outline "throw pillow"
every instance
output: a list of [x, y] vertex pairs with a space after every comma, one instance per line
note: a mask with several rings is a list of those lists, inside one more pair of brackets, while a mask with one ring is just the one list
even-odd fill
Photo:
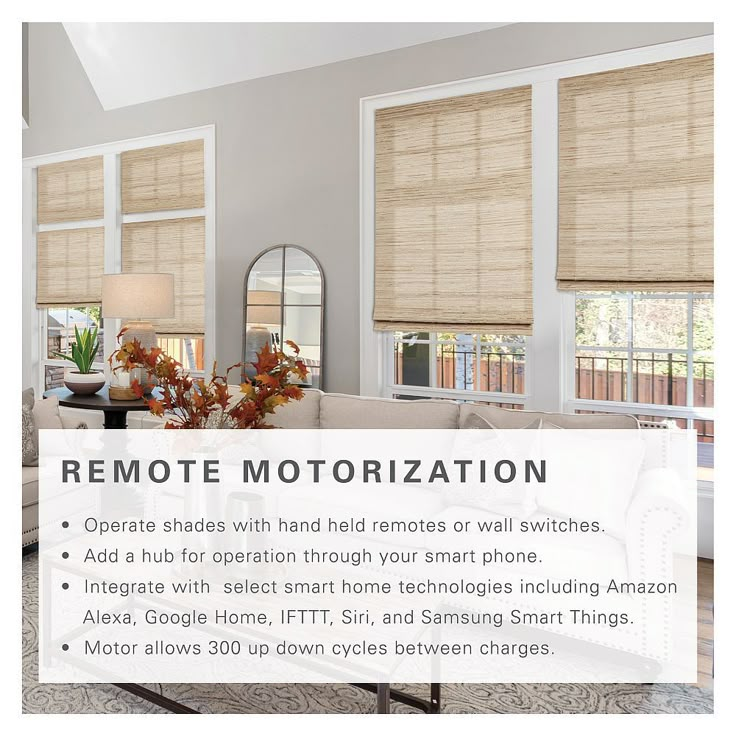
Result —
[[59, 410], [59, 400], [57, 396], [53, 396], [34, 402], [33, 410], [34, 420], [37, 430], [44, 429], [64, 429]]
[[544, 429], [557, 429], [559, 430], [563, 428], [543, 418], [539, 420], [539, 428]]
[[[517, 482], [507, 484], [485, 483], [469, 478], [466, 483], [447, 486], [443, 491], [443, 500], [449, 505], [473, 507], [498, 514], [526, 520], [536, 509], [535, 497], [536, 491], [533, 485], [524, 483], [521, 479]], [[478, 429], [486, 431], [459, 434], [453, 452], [453, 459], [473, 460], [472, 467], [476, 467], [479, 460], [484, 459], [488, 464], [501, 458], [515, 461], [519, 465], [525, 461], [516, 442], [513, 447], [503, 440], [503, 431], [476, 413], [471, 413], [463, 420], [461, 429]], [[540, 429], [542, 419], [535, 419], [523, 429]], [[529, 438], [532, 442], [535, 435], [530, 434]]]
[[[461, 429], [491, 429], [498, 430], [507, 428], [498, 427], [483, 417], [474, 412], [463, 419]], [[560, 427], [550, 422], [543, 418], [536, 418], [526, 425], [518, 429], [563, 429]]]
[[463, 421], [459, 429], [492, 429], [494, 430], [499, 429], [489, 421], [475, 413], [470, 413]]
[[57, 395], [34, 402], [33, 414], [35, 429], [35, 435], [37, 446], [40, 451], [40, 445], [38, 437], [38, 431], [42, 429], [63, 429], [63, 426], [59, 411], [59, 401]]
[[35, 425], [33, 412], [34, 400], [34, 392], [32, 387], [23, 391], [22, 396], [22, 466], [38, 466], [38, 435]]

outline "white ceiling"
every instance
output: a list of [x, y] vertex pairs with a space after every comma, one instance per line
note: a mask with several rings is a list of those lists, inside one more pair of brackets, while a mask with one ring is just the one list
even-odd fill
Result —
[[302, 69], [508, 25], [504, 23], [64, 23], [65, 29], [104, 109], [112, 109], [246, 80]]

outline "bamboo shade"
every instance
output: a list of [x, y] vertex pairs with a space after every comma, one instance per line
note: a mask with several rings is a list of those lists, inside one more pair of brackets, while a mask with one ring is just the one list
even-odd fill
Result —
[[162, 336], [173, 337], [203, 337], [205, 328], [205, 217], [192, 217], [124, 224], [122, 231], [122, 273], [174, 273], [175, 314], [173, 318], [152, 320], [157, 333]]
[[37, 273], [36, 300], [37, 306], [45, 308], [51, 307], [96, 305], [101, 303], [101, 282], [104, 260], [104, 227], [45, 231], [37, 233]]
[[204, 208], [204, 143], [202, 139], [189, 141], [123, 152], [121, 156], [122, 176], [122, 210], [124, 214], [168, 210]]
[[103, 157], [97, 156], [39, 166], [37, 172], [37, 220], [39, 224], [49, 224], [65, 222], [101, 219], [103, 215]]
[[532, 320], [531, 189], [531, 88], [527, 86], [378, 110], [376, 114], [375, 153], [375, 263], [374, 324], [376, 330], [468, 331], [530, 335]]
[[713, 286], [713, 54], [559, 80], [559, 234], [557, 278], [560, 289], [711, 291]]

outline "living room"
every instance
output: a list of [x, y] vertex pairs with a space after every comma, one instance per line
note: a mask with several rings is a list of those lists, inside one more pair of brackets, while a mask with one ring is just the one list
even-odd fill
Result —
[[[23, 23], [23, 390], [34, 430], [157, 431], [178, 416], [170, 399], [131, 394], [135, 373], [113, 367], [138, 358], [125, 345], [161, 351], [194, 379], [237, 366], [220, 384], [235, 393], [255, 380], [264, 348], [285, 356], [265, 422], [223, 409], [185, 425], [199, 429], [273, 426], [301, 431], [381, 430], [556, 429], [603, 432], [686, 433], [694, 437], [692, 534], [697, 556], [697, 682], [617, 681], [535, 684], [534, 680], [442, 682], [442, 713], [713, 713], [714, 404], [713, 131], [713, 24], [708, 22], [398, 23], [30, 23]], [[412, 712], [426, 686], [371, 691], [348, 684], [159, 682], [153, 685], [39, 681], [39, 514], [39, 467], [23, 462], [24, 713], [137, 713], [189, 712], [254, 714]], [[605, 517], [629, 566], [649, 564], [633, 542], [652, 510], [631, 495], [620, 514]], [[352, 465], [336, 444], [329, 474], [337, 484], [388, 473], [388, 464]], [[307, 439], [287, 457], [295, 475], [325, 479]], [[511, 452], [487, 468], [498, 488], [525, 469]], [[403, 520], [402, 503], [437, 513], [419, 493], [400, 503], [381, 487], [375, 494]], [[592, 516], [562, 503], [545, 507], [579, 526]], [[447, 482], [436, 465], [415, 467], [419, 481]], [[543, 471], [526, 465], [525, 504]], [[289, 471], [273, 464], [271, 481], [290, 483]], [[511, 513], [516, 532], [537, 517]], [[627, 652], [611, 630], [600, 641]]]

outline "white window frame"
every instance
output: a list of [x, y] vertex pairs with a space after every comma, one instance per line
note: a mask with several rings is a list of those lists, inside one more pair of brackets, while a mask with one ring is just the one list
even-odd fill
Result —
[[[580, 410], [667, 417], [686, 419], [688, 428], [692, 428], [695, 420], [714, 421], [714, 408], [693, 406], [693, 375], [692, 366], [695, 353], [700, 351], [694, 350], [692, 324], [688, 314], [688, 344], [686, 348], [674, 349], [632, 347], [630, 338], [625, 347], [578, 346], [575, 335], [575, 296], [587, 297], [592, 292], [571, 292], [572, 298], [569, 302], [570, 313], [565, 316], [566, 321], [571, 321], [572, 329], [567, 332], [567, 343], [565, 347], [567, 384], [565, 395], [564, 411], [569, 412]], [[580, 399], [576, 397], [575, 382], [575, 359], [578, 348], [595, 352], [615, 351], [625, 353], [629, 359], [635, 352], [674, 353], [685, 355], [688, 361], [687, 406], [662, 405], [628, 401], [615, 401]], [[692, 301], [698, 297], [691, 292], [684, 297], [684, 292], [660, 293], [648, 294], [645, 299], [657, 299], [688, 298], [688, 312], [692, 312]], [[632, 397], [633, 371], [627, 370], [627, 396]], [[624, 296], [630, 306], [633, 298]], [[633, 326], [629, 319], [628, 328], [630, 332]], [[704, 294], [702, 298], [713, 298], [709, 296]]]
[[[24, 246], [24, 284], [26, 292], [24, 322], [31, 327], [30, 350], [26, 357], [29, 375], [24, 377], [24, 386], [30, 381], [40, 396], [45, 388], [45, 365], [67, 365], [66, 361], [46, 358], [47, 310], [36, 308], [36, 233], [51, 230], [105, 226], [104, 273], [120, 273], [122, 265], [122, 224], [199, 216], [205, 216], [205, 338], [204, 349], [205, 371], [213, 364], [216, 346], [216, 297], [215, 160], [215, 125], [198, 127], [54, 153], [23, 158]], [[192, 140], [204, 140], [204, 185], [205, 199], [203, 208], [123, 214], [121, 203], [121, 152]], [[103, 156], [104, 198], [103, 219], [39, 225], [37, 221], [37, 170], [39, 166], [84, 158], [94, 156]], [[120, 328], [120, 320], [107, 319], [104, 334], [104, 356], [110, 355], [116, 348], [115, 338]], [[107, 364], [95, 364], [95, 368], [104, 369], [109, 380]]]
[[[570, 374], [569, 366], [574, 366], [574, 294], [558, 290], [556, 282], [558, 181], [558, 81], [562, 78], [705, 54], [713, 52], [713, 35], [695, 38], [567, 61], [364, 98], [360, 103], [360, 395], [388, 397], [396, 392], [392, 374], [393, 335], [373, 330], [375, 190], [375, 113], [379, 109], [525, 85], [532, 85], [532, 224], [534, 335], [526, 339], [525, 401], [515, 394], [499, 400], [497, 393], [457, 391], [451, 398], [509, 403], [524, 403], [528, 409], [561, 411], [572, 408], [569, 403], [574, 394], [574, 373]], [[424, 396], [442, 396], [446, 390], [414, 388]], [[637, 413], [655, 413], [649, 407]], [[663, 407], [658, 407], [655, 414], [664, 415]], [[572, 364], [569, 353], [571, 340], [573, 345]], [[399, 388], [401, 393], [409, 393], [404, 386]]]
[[[437, 386], [436, 369], [437, 346], [443, 344], [456, 344], [455, 341], [443, 341], [436, 338], [436, 333], [428, 333], [433, 336], [428, 340], [417, 340], [417, 344], [430, 344], [430, 359], [429, 373], [430, 387], [397, 384], [394, 379], [394, 333], [386, 332], [381, 336], [386, 342], [385, 350], [388, 357], [386, 361], [385, 392], [384, 397], [391, 397], [397, 394], [408, 396], [445, 398], [454, 400], [524, 405], [529, 397], [528, 392], [520, 393], [510, 393], [483, 391], [468, 389], [441, 388]], [[488, 345], [523, 346], [525, 351], [525, 387], [528, 369], [528, 346], [531, 338], [528, 335], [524, 343], [511, 343], [489, 342]], [[477, 338], [478, 333], [461, 333], [472, 334], [474, 338], [474, 352], [476, 365], [480, 366], [481, 356], [481, 343]]]

